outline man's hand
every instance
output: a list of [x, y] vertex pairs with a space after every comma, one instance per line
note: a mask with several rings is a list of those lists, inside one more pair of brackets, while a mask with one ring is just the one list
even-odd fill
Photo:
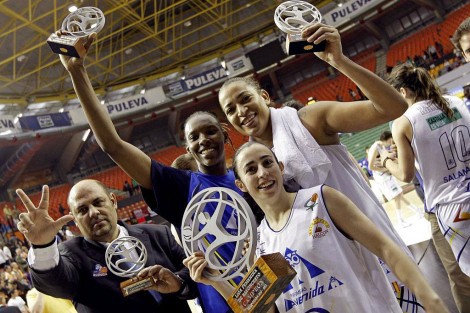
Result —
[[140, 278], [153, 277], [155, 284], [155, 286], [148, 289], [153, 289], [163, 294], [172, 293], [178, 292], [182, 286], [181, 280], [172, 272], [168, 269], [159, 265], [155, 265], [146, 268], [139, 272], [138, 277]]
[[17, 225], [18, 230], [22, 232], [30, 243], [34, 245], [44, 245], [50, 243], [61, 228], [66, 224], [74, 219], [72, 215], [66, 215], [61, 217], [55, 221], [52, 219], [48, 212], [49, 200], [49, 188], [45, 185], [42, 189], [42, 196], [38, 207], [35, 206], [27, 195], [20, 188], [15, 191], [23, 203], [28, 213], [21, 213], [19, 216], [19, 221]]

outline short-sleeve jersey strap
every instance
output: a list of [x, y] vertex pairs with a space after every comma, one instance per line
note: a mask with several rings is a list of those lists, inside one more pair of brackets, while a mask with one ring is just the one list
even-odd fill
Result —
[[152, 159], [151, 168], [151, 173], [152, 189], [148, 189], [141, 187], [143, 197], [147, 204], [151, 209], [171, 223], [179, 226], [181, 222], [187, 203], [189, 189], [191, 177], [191, 172], [177, 169], [163, 165]]

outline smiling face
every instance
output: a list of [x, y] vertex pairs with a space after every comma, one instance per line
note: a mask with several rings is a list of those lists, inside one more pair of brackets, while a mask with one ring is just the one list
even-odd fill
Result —
[[201, 113], [190, 117], [185, 126], [185, 136], [187, 144], [187, 150], [195, 159], [201, 172], [208, 174], [216, 174], [211, 169], [212, 167], [223, 168], [224, 172], [226, 170], [225, 161], [225, 154], [224, 147], [225, 137], [219, 124], [215, 117], [205, 113]]
[[117, 201], [113, 193], [108, 194], [106, 190], [94, 180], [83, 180], [73, 186], [72, 190], [70, 191], [68, 203], [76, 223], [84, 237], [88, 239], [103, 242], [110, 242], [116, 238], [118, 234], [117, 215]]
[[258, 92], [255, 87], [252, 86], [241, 80], [237, 81], [234, 81], [224, 86], [219, 93], [219, 102], [222, 109], [230, 123], [234, 126], [236, 130], [243, 134], [255, 137], [255, 138], [260, 137], [266, 132], [269, 124], [269, 110], [268, 105], [270, 101], [269, 95], [266, 91], [262, 90]]
[[243, 191], [249, 193], [259, 205], [263, 208], [263, 204], [275, 201], [277, 197], [284, 191], [282, 175], [283, 167], [282, 163], [278, 163], [273, 154], [266, 146], [258, 143], [251, 143], [247, 146], [236, 155], [234, 163], [236, 167], [238, 178], [236, 182], [237, 186]]

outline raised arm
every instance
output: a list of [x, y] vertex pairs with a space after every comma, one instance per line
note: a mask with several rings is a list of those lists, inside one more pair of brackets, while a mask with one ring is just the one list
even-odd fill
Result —
[[[390, 159], [385, 162], [386, 169], [390, 171], [391, 174], [400, 180], [406, 182], [411, 182], [415, 175], [415, 156], [411, 145], [412, 133], [412, 128], [410, 123], [406, 117], [402, 116], [393, 123], [392, 134], [394, 140], [397, 148], [397, 159]], [[384, 162], [389, 155], [385, 151], [381, 153], [381, 161]]]
[[28, 262], [31, 268], [31, 276], [34, 286], [40, 291], [56, 297], [72, 299], [79, 285], [80, 276], [76, 267], [76, 263], [73, 263], [64, 248], [60, 253], [55, 238], [58, 231], [67, 223], [74, 219], [72, 215], [65, 215], [55, 221], [48, 215], [49, 197], [49, 190], [48, 186], [43, 186], [42, 197], [38, 206], [36, 207], [25, 193], [20, 188], [16, 191], [21, 200], [26, 208], [27, 212], [20, 214], [19, 219], [18, 228], [25, 236], [32, 245], [28, 257]]
[[317, 123], [321, 123], [323, 125], [322, 129], [328, 134], [342, 132], [356, 132], [368, 129], [394, 119], [402, 115], [407, 108], [407, 104], [397, 91], [379, 77], [370, 71], [353, 62], [343, 54], [340, 35], [337, 29], [333, 27], [318, 23], [310, 26], [304, 29], [303, 35], [308, 41], [316, 43], [326, 40], [327, 44], [324, 52], [316, 52], [316, 56], [323, 60], [351, 79], [363, 92], [370, 100], [366, 101], [344, 102], [338, 102], [332, 101], [315, 103], [315, 105], [307, 106], [303, 110], [307, 112], [313, 111], [304, 122], [313, 126]]
[[390, 267], [393, 272], [418, 298], [424, 306], [427, 313], [447, 313], [449, 312], [440, 298], [429, 285], [420, 270], [412, 260], [388, 237], [373, 224], [357, 207], [354, 203], [341, 193], [327, 186], [323, 186], [323, 196], [329, 210], [328, 211], [336, 227], [361, 244], [384, 261]]
[[[151, 159], [142, 151], [136, 147], [126, 142], [120, 138], [106, 109], [100, 102], [94, 91], [84, 66], [84, 58], [77, 58], [60, 55], [61, 62], [69, 73], [76, 93], [79, 99], [91, 128], [101, 148], [105, 152], [130, 176], [136, 180], [139, 184], [148, 189], [151, 189]], [[92, 34], [87, 39], [85, 46], [87, 52], [90, 47], [97, 34]]]
[[42, 189], [42, 196], [40, 202], [37, 207], [24, 192], [23, 190], [17, 188], [16, 192], [28, 212], [19, 214], [19, 221], [17, 225], [18, 230], [23, 233], [26, 238], [32, 245], [39, 246], [47, 245], [54, 241], [56, 235], [62, 227], [73, 219], [73, 215], [65, 215], [56, 220], [52, 219], [48, 212], [49, 204], [49, 189], [46, 184]]

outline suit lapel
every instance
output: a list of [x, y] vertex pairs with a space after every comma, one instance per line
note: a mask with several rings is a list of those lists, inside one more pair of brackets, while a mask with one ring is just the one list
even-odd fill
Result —
[[155, 256], [153, 252], [149, 250], [152, 248], [151, 242], [148, 234], [142, 231], [141, 229], [133, 227], [127, 227], [127, 225], [124, 225], [128, 231], [129, 235], [134, 237], [140, 240], [144, 245], [147, 251], [147, 256], [146, 267], [156, 264]]
[[89, 257], [91, 259], [103, 266], [106, 266], [105, 255], [105, 251], [106, 251], [105, 247], [98, 243], [89, 241], [85, 239], [83, 239], [82, 246], [83, 250]]

